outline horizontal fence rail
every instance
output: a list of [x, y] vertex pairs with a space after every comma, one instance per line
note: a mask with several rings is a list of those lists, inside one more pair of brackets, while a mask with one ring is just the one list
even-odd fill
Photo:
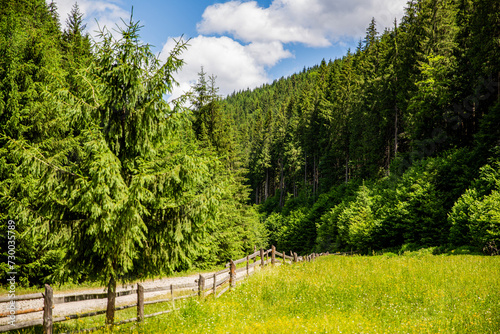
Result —
[[[137, 302], [127, 305], [122, 305], [113, 309], [120, 310], [137, 307], [137, 317], [117, 322], [113, 325], [118, 325], [134, 321], [141, 322], [146, 318], [168, 313], [176, 310], [174, 301], [194, 297], [204, 298], [211, 295], [215, 298], [219, 298], [223, 294], [236, 285], [236, 281], [241, 281], [255, 272], [255, 266], [263, 268], [268, 265], [278, 265], [291, 264], [299, 262], [313, 261], [317, 256], [329, 255], [329, 253], [311, 254], [304, 256], [300, 256], [290, 251], [290, 256], [284, 252], [278, 252], [273, 245], [268, 251], [262, 249], [237, 260], [231, 260], [225, 265], [226, 269], [208, 275], [201, 275], [191, 283], [179, 284], [172, 284], [158, 287], [144, 288], [139, 282], [136, 288], [116, 292], [116, 297], [137, 294]], [[99, 293], [84, 293], [61, 296], [54, 296], [51, 286], [45, 284], [45, 293], [39, 293], [17, 296], [11, 298], [5, 297], [0, 299], [0, 303], [11, 303], [15, 301], [21, 301], [39, 299], [44, 299], [44, 306], [40, 308], [21, 310], [17, 310], [0, 314], [0, 319], [14, 315], [25, 314], [44, 311], [43, 318], [24, 322], [17, 324], [0, 325], [0, 332], [13, 330], [42, 325], [46, 334], [53, 333], [53, 324], [60, 322], [105, 314], [108, 308], [91, 312], [74, 314], [58, 317], [53, 317], [52, 312], [54, 305], [89, 300], [106, 299], [108, 296], [107, 292]], [[144, 305], [171, 302], [172, 309], [144, 315]], [[152, 300], [145, 300], [145, 294], [153, 292], [167, 292], [167, 298]], [[91, 331], [106, 327], [105, 325], [100, 327], [91, 328], [84, 331]], [[236, 268], [236, 264], [247, 263], [244, 267]], [[349, 255], [346, 253], [335, 253], [334, 255]], [[236, 274], [246, 272], [246, 275], [237, 276]], [[183, 292], [192, 292], [185, 294], [179, 294]], [[206, 283], [211, 280], [211, 284]]]

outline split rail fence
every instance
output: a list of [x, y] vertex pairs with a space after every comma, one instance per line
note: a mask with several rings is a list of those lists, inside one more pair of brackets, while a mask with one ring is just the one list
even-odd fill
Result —
[[[329, 254], [325, 253], [318, 254], [314, 253], [306, 256], [299, 256], [291, 251], [289, 256], [283, 252], [278, 252], [273, 245], [268, 251], [262, 249], [237, 260], [228, 262], [223, 270], [211, 274], [201, 275], [192, 283], [180, 284], [172, 284], [164, 286], [151, 288], [144, 288], [139, 282], [136, 288], [122, 291], [115, 292], [115, 297], [137, 294], [137, 303], [117, 307], [113, 310], [121, 310], [137, 306], [137, 317], [113, 323], [117, 325], [136, 321], [141, 323], [146, 318], [152, 317], [171, 312], [175, 310], [175, 301], [197, 296], [201, 298], [211, 295], [217, 298], [248, 276], [255, 272], [254, 267], [258, 266], [262, 268], [270, 264], [272, 265], [308, 261], [313, 261], [316, 257]], [[59, 296], [54, 296], [52, 287], [46, 284], [44, 293], [40, 293], [17, 296], [13, 298], [5, 297], [0, 299], [0, 303], [9, 303], [26, 300], [43, 299], [44, 303], [43, 308], [14, 311], [9, 311], [0, 314], [0, 319], [30, 313], [43, 311], [43, 318], [35, 320], [5, 325], [0, 325], [0, 333], [39, 325], [43, 325], [43, 333], [52, 334], [54, 323], [94, 316], [107, 313], [107, 309], [100, 310], [84, 313], [79, 313], [57, 317], [53, 317], [52, 312], [54, 305], [86, 300], [107, 299], [109, 293], [89, 293]], [[144, 305], [169, 302], [173, 305], [171, 309], [150, 314], [144, 315]], [[145, 294], [153, 292], [164, 292], [168, 298], [145, 301]], [[246, 262], [245, 266], [236, 269], [236, 265]], [[90, 331], [105, 327], [103, 326], [88, 329], [84, 331]], [[205, 283], [212, 279], [211, 285]], [[241, 272], [247, 272], [245, 274], [238, 276]]]

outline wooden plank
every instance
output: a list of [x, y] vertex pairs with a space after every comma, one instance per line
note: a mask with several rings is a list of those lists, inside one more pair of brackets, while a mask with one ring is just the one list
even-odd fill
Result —
[[283, 257], [283, 254], [280, 252], [276, 251], [275, 254], [276, 256]]
[[169, 313], [175, 311], [173, 310], [164, 310], [166, 311], [162, 311], [151, 314], [145, 315], [145, 319], [146, 318], [157, 316], [163, 314]]
[[137, 318], [133, 318], [129, 319], [123, 320], [119, 322], [115, 322], [113, 325], [117, 326], [120, 325], [127, 323], [133, 322], [137, 321]]
[[[54, 304], [68, 303], [71, 302], [86, 300], [103, 299], [107, 298], [107, 292], [101, 293], [84, 293], [80, 294], [68, 295], [54, 296]], [[119, 297], [133, 294], [137, 292], [136, 288], [129, 290], [124, 290], [116, 292], [116, 297]], [[150, 292], [146, 288], [144, 292]]]
[[[246, 261], [246, 257], [240, 259], [233, 261], [232, 261], [235, 265], [238, 264], [242, 263]], [[227, 262], [229, 263], [226, 263], [225, 267], [228, 268], [230, 267], [230, 263], [232, 262]]]
[[217, 296], [216, 298], [218, 298], [224, 293], [227, 291], [228, 291], [229, 287], [228, 285], [227, 287], [220, 291], [220, 292]]
[[250, 263], [249, 268], [253, 268], [253, 267], [261, 265], [259, 264], [261, 263], [255, 262], [251, 264]]
[[249, 260], [250, 259], [253, 259], [259, 256], [260, 255], [260, 251], [257, 251], [252, 254], [248, 255]]
[[0, 303], [3, 303], [13, 301], [31, 300], [34, 299], [41, 299], [43, 298], [43, 294], [41, 293], [33, 293], [35, 294], [17, 295], [12, 298], [6, 297], [0, 298]]
[[246, 267], [242, 267], [237, 269], [236, 268], [235, 273], [238, 273], [246, 271], [248, 269]]
[[4, 317], [8, 317], [12, 315], [16, 315], [34, 313], [39, 312], [44, 310], [43, 306], [39, 308], [32, 309], [16, 310], [14, 314], [12, 314], [9, 312], [2, 313], [0, 314], [0, 318]]
[[[107, 310], [97, 310], [99, 311], [95, 311], [81, 314], [76, 314], [68, 315], [52, 319], [54, 323], [68, 321], [68, 320], [77, 319], [94, 316], [98, 315], [105, 314]], [[134, 303], [132, 306], [136, 306]], [[114, 309], [117, 310], [119, 310], [119, 308]]]
[[230, 269], [228, 268], [226, 269], [224, 269], [220, 271], [215, 273], [216, 276], [217, 274], [217, 276], [225, 273], [229, 273]]
[[175, 300], [184, 299], [185, 299], [197, 296], [198, 295], [197, 291], [196, 293], [183, 296], [181, 296], [175, 297]]
[[235, 279], [235, 283], [236, 282], [246, 279], [246, 276], [242, 276], [240, 277]]
[[224, 284], [229, 281], [230, 277], [229, 276], [219, 281], [217, 281], [216, 286], [218, 287]]
[[9, 324], [0, 326], [0, 332], [5, 332], [14, 330], [19, 329], [36, 326], [39, 325], [43, 325], [43, 319], [38, 319], [36, 320], [35, 320], [27, 322], [17, 323], [13, 325]]
[[170, 285], [166, 286], [163, 286], [150, 288], [146, 288], [144, 289], [144, 293], [158, 292], [163, 291], [169, 291], [170, 289]]
[[194, 283], [190, 283], [180, 284], [174, 285], [174, 289], [186, 289], [196, 287], [199, 285], [197, 283], [193, 282]]
[[176, 290], [185, 289], [194, 288], [198, 287], [198, 283], [194, 282], [193, 283], [177, 284], [171, 284], [172, 287], [169, 286], [171, 285], [161, 286], [154, 288], [144, 289], [144, 293], [161, 291]]
[[[105, 314], [107, 310], [103, 309], [104, 310], [98, 310], [86, 313], [80, 313], [68, 315], [52, 319], [54, 323], [59, 322], [63, 322], [69, 320], [78, 319], [82, 318], [95, 316], [98, 315]], [[135, 304], [126, 305], [118, 307], [115, 307], [115, 311], [117, 311], [122, 310], [138, 306], [134, 303]]]
[[150, 301], [146, 301], [145, 300], [144, 305], [156, 304], [158, 303], [171, 302], [172, 300], [172, 298], [166, 298], [164, 299], [154, 300]]

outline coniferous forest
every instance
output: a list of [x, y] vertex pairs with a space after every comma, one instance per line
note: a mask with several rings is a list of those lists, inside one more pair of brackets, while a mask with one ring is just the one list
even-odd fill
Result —
[[[114, 289], [116, 282], [220, 264], [254, 249], [274, 245], [280, 250], [300, 252], [355, 251], [365, 254], [433, 247], [435, 252], [500, 253], [500, 4], [497, 0], [408, 1], [403, 19], [381, 32], [375, 19], [367, 23], [366, 36], [340, 59], [318, 60], [318, 65], [252, 90], [239, 91], [222, 98], [218, 93], [216, 73], [205, 74], [203, 67], [190, 93], [170, 103], [166, 99], [174, 87], [176, 73], [182, 70], [182, 53], [190, 44], [180, 40], [165, 62], [160, 61], [149, 45], [140, 41], [140, 26], [131, 16], [117, 36], [104, 27], [96, 40], [90, 39], [77, 4], [62, 26], [54, 5], [41, 0], [22, 1], [0, 0], [0, 217], [2, 254], [6, 259], [8, 220], [15, 221], [16, 260], [22, 285], [31, 286], [51, 282], [103, 281]], [[9, 270], [4, 260], [1, 275]]]

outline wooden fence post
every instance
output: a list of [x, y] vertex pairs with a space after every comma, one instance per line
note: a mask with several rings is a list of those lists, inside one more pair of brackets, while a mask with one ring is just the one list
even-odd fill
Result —
[[234, 263], [231, 259], [230, 261], [230, 273], [229, 271], [230, 277], [230, 287], [234, 287], [236, 284], [236, 268]]
[[249, 255], [247, 255], [246, 260], [246, 268], [247, 276], [249, 276], [249, 262], [250, 258], [249, 260]]
[[275, 264], [275, 256], [276, 250], [274, 245], [273, 244], [271, 251], [271, 263], [273, 267]]
[[171, 296], [172, 304], [172, 309], [175, 309], [175, 304], [174, 293], [173, 284], [171, 284], [170, 287]]
[[204, 296], [205, 283], [205, 279], [200, 273], [198, 281], [198, 294], [200, 298], [203, 298]]
[[283, 260], [283, 264], [286, 264], [286, 254], [284, 250], [282, 254]]
[[217, 276], [214, 272], [213, 277], [213, 293], [215, 299], [216, 297], [216, 292], [217, 284], [216, 280]]
[[260, 250], [261, 266], [263, 268], [265, 266], [264, 257], [264, 252], [262, 248]]
[[139, 322], [143, 322], [144, 320], [144, 287], [140, 284], [138, 282], [137, 287], [137, 321]]
[[52, 310], [53, 304], [53, 289], [47, 284], [45, 284], [45, 294], [43, 295], [44, 299], [44, 303], [43, 324], [43, 333], [46, 334], [52, 334], [53, 332]]
[[293, 256], [294, 260], [293, 260], [296, 264], [298, 262], [298, 258], [297, 253], [293, 253]]

